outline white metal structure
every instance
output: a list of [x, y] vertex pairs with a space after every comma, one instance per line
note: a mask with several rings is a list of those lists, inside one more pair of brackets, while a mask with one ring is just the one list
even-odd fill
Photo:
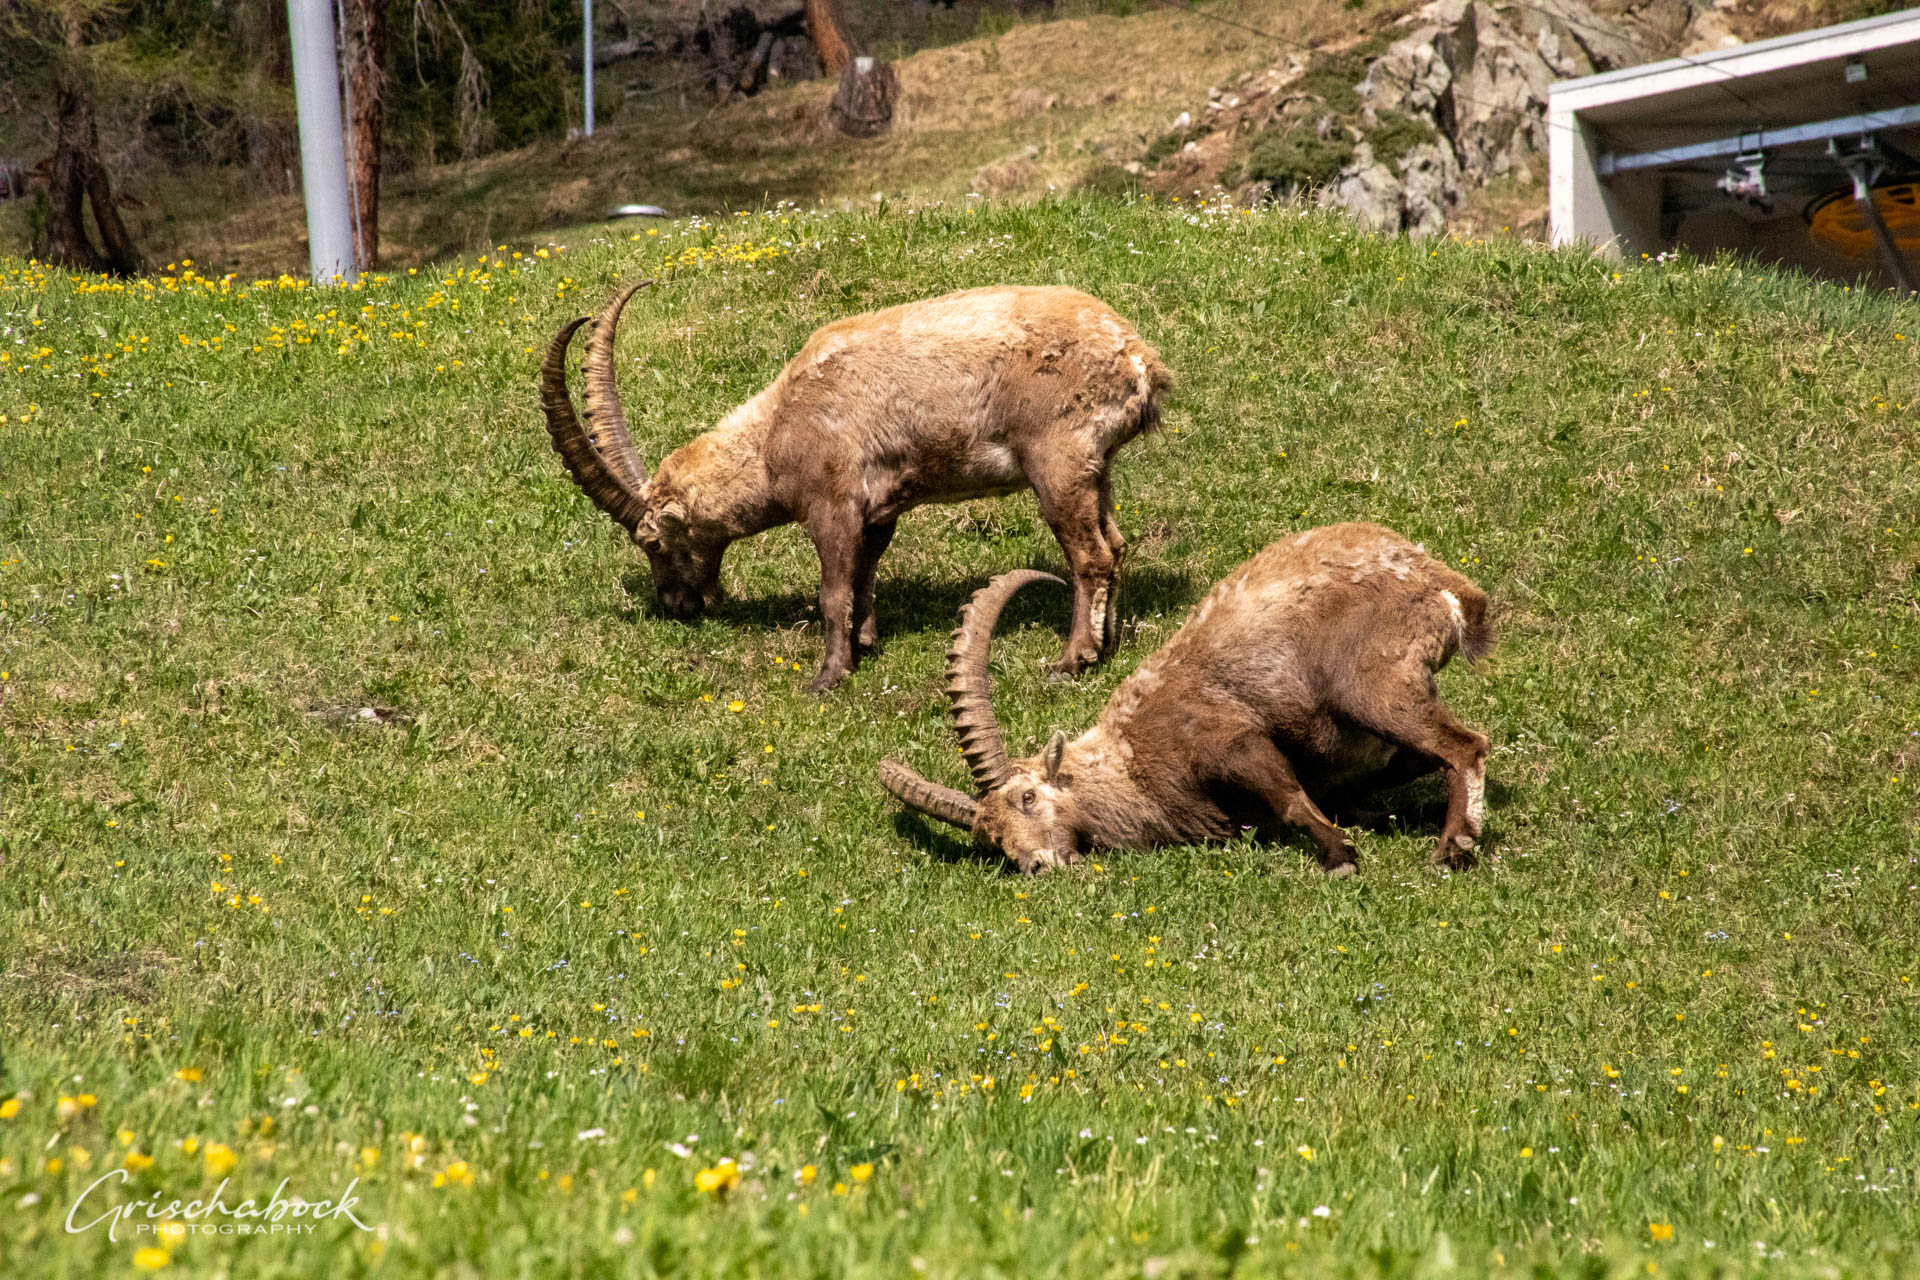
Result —
[[[1910, 10], [1690, 57], [1653, 63], [1552, 85], [1549, 102], [1551, 235], [1556, 244], [1585, 239], [1620, 255], [1654, 254], [1681, 246], [1706, 255], [1723, 248], [1844, 278], [1871, 275], [1909, 290], [1913, 281], [1867, 190], [1884, 178], [1920, 172], [1920, 10]], [[1863, 224], [1874, 230], [1866, 257], [1843, 255], [1809, 234], [1806, 212], [1816, 200], [1837, 190], [1853, 192]]]
[[333, 0], [287, 0], [301, 152], [302, 181], [307, 217], [313, 283], [352, 282], [356, 277], [341, 106], [338, 55], [335, 41]]

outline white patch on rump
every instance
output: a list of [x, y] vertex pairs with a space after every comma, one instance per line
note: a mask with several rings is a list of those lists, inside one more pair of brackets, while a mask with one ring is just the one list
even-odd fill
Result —
[[1440, 593], [1448, 605], [1455, 630], [1456, 638], [1459, 643], [1464, 643], [1467, 627], [1466, 621], [1460, 601], [1450, 590], [1443, 589]]
[[1017, 483], [1025, 477], [1017, 458], [1010, 447], [996, 442], [983, 442], [975, 447], [970, 460], [977, 474], [984, 480], [995, 483]]

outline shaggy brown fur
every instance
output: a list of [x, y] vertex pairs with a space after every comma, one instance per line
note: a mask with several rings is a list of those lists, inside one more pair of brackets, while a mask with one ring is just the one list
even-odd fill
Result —
[[1319, 845], [1323, 869], [1340, 876], [1355, 871], [1354, 846], [1309, 796], [1309, 789], [1403, 780], [1443, 768], [1449, 783], [1449, 807], [1434, 860], [1454, 866], [1465, 862], [1481, 832], [1488, 739], [1458, 722], [1439, 697], [1433, 676], [1457, 651], [1477, 660], [1492, 644], [1486, 596], [1476, 585], [1385, 527], [1344, 523], [1299, 533], [1268, 546], [1216, 586], [1172, 638], [1117, 689], [1094, 727], [1071, 741], [1057, 733], [1041, 755], [1009, 761], [988, 703], [986, 653], [997, 614], [1016, 589], [1051, 576], [1027, 570], [996, 579], [964, 609], [951, 654], [948, 695], [980, 798], [934, 785], [891, 760], [882, 762], [882, 782], [908, 804], [974, 832], [1026, 871], [1067, 864], [1092, 847], [1138, 848], [1229, 838], [1246, 821], [1303, 826]]
[[578, 319], [556, 334], [542, 366], [542, 401], [555, 447], [579, 486], [648, 554], [658, 600], [673, 616], [690, 617], [718, 601], [721, 555], [733, 541], [791, 521], [804, 526], [819, 554], [825, 653], [813, 690], [832, 688], [878, 638], [873, 616], [874, 573], [901, 514], [923, 503], [956, 501], [1031, 488], [1065, 553], [1075, 584], [1074, 619], [1057, 669], [1072, 673], [1103, 656], [1114, 638], [1115, 585], [1125, 549], [1112, 504], [1110, 470], [1115, 451], [1158, 420], [1158, 401], [1171, 379], [1156, 353], [1118, 314], [1088, 295], [1068, 288], [999, 287], [970, 290], [840, 320], [820, 328], [767, 388], [728, 414], [717, 427], [667, 456], [649, 478], [630, 439], [612, 373], [613, 340], [621, 310], [644, 282], [625, 288], [601, 311], [583, 363], [591, 438], [575, 417], [563, 364]]

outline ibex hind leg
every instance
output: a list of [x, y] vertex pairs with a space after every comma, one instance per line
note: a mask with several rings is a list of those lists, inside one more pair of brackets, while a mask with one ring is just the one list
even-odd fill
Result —
[[875, 648], [878, 639], [877, 622], [874, 615], [875, 584], [878, 565], [894, 536], [895, 523], [891, 521], [882, 524], [870, 525], [864, 530], [859, 561], [856, 569], [854, 599], [855, 658]]
[[1430, 677], [1423, 668], [1416, 673], [1408, 673], [1386, 687], [1370, 689], [1341, 707], [1343, 713], [1376, 735], [1408, 751], [1437, 760], [1446, 772], [1449, 795], [1447, 813], [1431, 862], [1452, 867], [1468, 865], [1482, 831], [1484, 815], [1485, 763], [1489, 745], [1487, 738], [1460, 723], [1432, 689]]
[[1114, 605], [1115, 560], [1104, 537], [1099, 488], [1082, 480], [1069, 484], [1056, 483], [1043, 476], [1035, 476], [1034, 486], [1041, 512], [1060, 543], [1073, 578], [1074, 592], [1072, 621], [1064, 650], [1052, 669], [1056, 675], [1070, 676], [1099, 661], [1108, 648], [1108, 632]]
[[862, 531], [858, 523], [831, 517], [808, 529], [820, 560], [821, 582], [819, 601], [823, 632], [823, 657], [821, 667], [809, 687], [810, 692], [823, 693], [833, 688], [854, 668], [856, 657], [854, 643], [856, 576], [861, 556]]
[[1111, 471], [1110, 467], [1101, 473], [1099, 485], [1099, 500], [1102, 537], [1112, 561], [1109, 586], [1106, 594], [1104, 631], [1102, 638], [1102, 658], [1110, 657], [1118, 645], [1120, 624], [1120, 599], [1124, 580], [1123, 575], [1127, 544], [1119, 525], [1112, 495]]

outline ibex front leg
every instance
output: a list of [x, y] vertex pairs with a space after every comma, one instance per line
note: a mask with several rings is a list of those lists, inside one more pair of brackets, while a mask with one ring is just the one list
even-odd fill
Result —
[[1264, 733], [1250, 732], [1232, 741], [1221, 744], [1219, 774], [1223, 780], [1259, 797], [1279, 822], [1304, 828], [1318, 845], [1322, 869], [1335, 878], [1354, 875], [1357, 869], [1354, 847], [1346, 834], [1320, 810], [1303, 788], [1287, 758]]
[[1098, 490], [1103, 540], [1113, 560], [1109, 588], [1106, 594], [1106, 610], [1102, 657], [1110, 657], [1119, 643], [1119, 600], [1127, 546], [1119, 526], [1112, 493], [1111, 462], [1110, 458], [1108, 468], [1101, 473]]

